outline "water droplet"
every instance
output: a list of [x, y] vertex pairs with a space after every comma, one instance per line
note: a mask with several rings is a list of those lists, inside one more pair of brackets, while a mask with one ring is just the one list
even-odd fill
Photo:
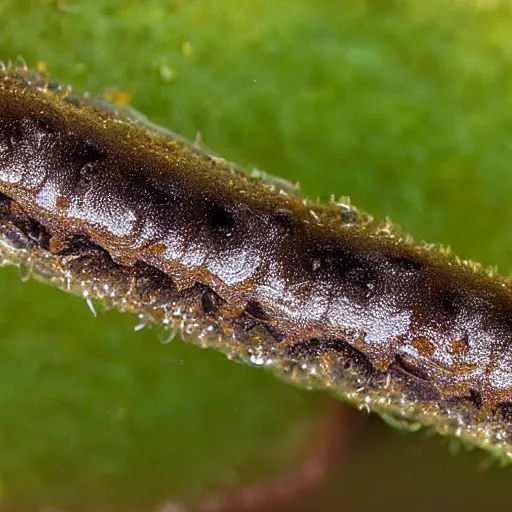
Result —
[[140, 331], [146, 327], [147, 325], [145, 321], [139, 323], [134, 326], [134, 331], [136, 332]]
[[263, 365], [265, 362], [265, 361], [261, 354], [252, 354], [249, 359], [252, 364], [259, 366]]

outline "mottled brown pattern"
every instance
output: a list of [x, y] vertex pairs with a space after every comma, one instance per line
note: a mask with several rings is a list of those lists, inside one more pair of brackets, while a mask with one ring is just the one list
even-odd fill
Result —
[[442, 248], [415, 242], [389, 222], [378, 223], [343, 200], [320, 204], [296, 196], [270, 182], [251, 178], [232, 164], [202, 152], [178, 138], [148, 129], [144, 124], [64, 90], [23, 69], [5, 69], [0, 75], [0, 234], [4, 263], [31, 264], [39, 277], [69, 291], [105, 301], [118, 308], [138, 313], [141, 318], [181, 331], [205, 345], [219, 347], [231, 356], [268, 366], [302, 384], [329, 389], [348, 401], [385, 414], [433, 425], [443, 433], [454, 433], [482, 445], [484, 436], [503, 439], [501, 452], [509, 452], [508, 402], [512, 402], [512, 300], [509, 281], [481, 269], [478, 265], [460, 260]]

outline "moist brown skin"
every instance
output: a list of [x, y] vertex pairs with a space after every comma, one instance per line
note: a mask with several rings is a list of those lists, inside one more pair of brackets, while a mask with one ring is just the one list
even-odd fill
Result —
[[479, 445], [490, 435], [502, 454], [510, 452], [509, 405], [512, 401], [512, 297], [509, 282], [457, 258], [441, 248], [415, 243], [391, 223], [377, 224], [370, 217], [347, 204], [311, 202], [248, 176], [223, 160], [201, 153], [182, 140], [156, 133], [141, 124], [49, 86], [37, 75], [13, 69], [0, 73], [0, 234], [5, 262], [34, 265], [38, 276], [70, 291], [107, 301], [118, 308], [136, 312], [143, 318], [185, 331], [203, 344], [219, 347], [237, 358], [265, 363], [302, 384], [331, 389], [342, 398], [384, 414], [433, 425], [441, 432], [454, 433]]

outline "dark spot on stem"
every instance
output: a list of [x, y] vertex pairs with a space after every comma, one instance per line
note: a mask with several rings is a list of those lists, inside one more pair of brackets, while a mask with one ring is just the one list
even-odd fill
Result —
[[340, 360], [338, 367], [339, 371], [343, 372], [352, 369], [362, 371], [366, 374], [373, 372], [374, 368], [367, 356], [343, 339], [324, 339], [312, 338], [312, 339], [299, 342], [287, 348], [288, 355], [303, 359], [319, 358], [329, 352], [334, 352], [339, 354]]
[[208, 289], [201, 295], [201, 305], [203, 312], [206, 316], [218, 316], [220, 306], [224, 302], [221, 297], [212, 290]]
[[426, 371], [418, 366], [418, 362], [409, 356], [405, 354], [397, 354], [395, 357], [395, 361], [398, 368], [407, 374], [415, 378], [425, 381], [429, 381], [430, 379]]
[[437, 300], [440, 307], [447, 317], [452, 318], [456, 317], [459, 313], [461, 308], [461, 299], [460, 295], [455, 292], [451, 291], [444, 291], [438, 295]]
[[479, 410], [482, 407], [483, 403], [482, 394], [479, 392], [471, 388], [470, 393], [470, 399]]
[[206, 202], [205, 215], [205, 221], [211, 232], [225, 236], [231, 234], [235, 224], [233, 214], [231, 213], [225, 208], [219, 204], [211, 201]]
[[414, 258], [402, 256], [391, 258], [391, 263], [399, 269], [408, 272], [420, 272], [424, 267], [424, 263]]
[[168, 275], [156, 268], [141, 261], [138, 261], [135, 265], [135, 283], [137, 292], [143, 296], [146, 295], [150, 295], [164, 291], [174, 290], [175, 288], [173, 281]]
[[[102, 149], [92, 142], [89, 141], [84, 143], [75, 143], [71, 149], [70, 154], [70, 158], [79, 170], [82, 174], [82, 169], [87, 168], [92, 168], [96, 163], [105, 159], [105, 154]], [[82, 179], [87, 179], [88, 171], [84, 171], [84, 176], [81, 176]]]
[[258, 301], [254, 300], [249, 300], [245, 308], [245, 312], [252, 317], [256, 319], [263, 320], [269, 320], [269, 318]]

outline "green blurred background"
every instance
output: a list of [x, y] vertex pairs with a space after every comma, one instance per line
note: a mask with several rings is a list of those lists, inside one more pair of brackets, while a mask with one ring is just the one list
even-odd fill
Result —
[[[80, 91], [125, 98], [154, 121], [193, 139], [199, 130], [205, 143], [226, 158], [298, 181], [308, 196], [350, 195], [355, 204], [382, 218], [387, 214], [417, 237], [451, 245], [458, 254], [498, 266], [503, 273], [512, 271], [512, 11], [508, 1], [490, 0], [340, 0], [209, 0], [116, 0], [0, 0], [0, 61], [20, 57]], [[114, 511], [149, 510], [166, 498], [193, 500], [203, 493], [269, 478], [299, 463], [323, 405], [323, 397], [279, 382], [262, 370], [236, 365], [215, 353], [177, 342], [163, 345], [156, 330], [133, 331], [136, 319], [110, 312], [93, 319], [84, 302], [33, 282], [21, 283], [17, 270], [5, 268], [0, 273], [0, 510], [34, 511], [50, 505], [65, 511]], [[285, 510], [319, 511], [416, 510], [510, 510], [512, 468], [500, 468], [484, 454], [457, 448], [449, 440], [395, 432], [376, 418], [361, 418], [348, 450], [321, 489]]]

